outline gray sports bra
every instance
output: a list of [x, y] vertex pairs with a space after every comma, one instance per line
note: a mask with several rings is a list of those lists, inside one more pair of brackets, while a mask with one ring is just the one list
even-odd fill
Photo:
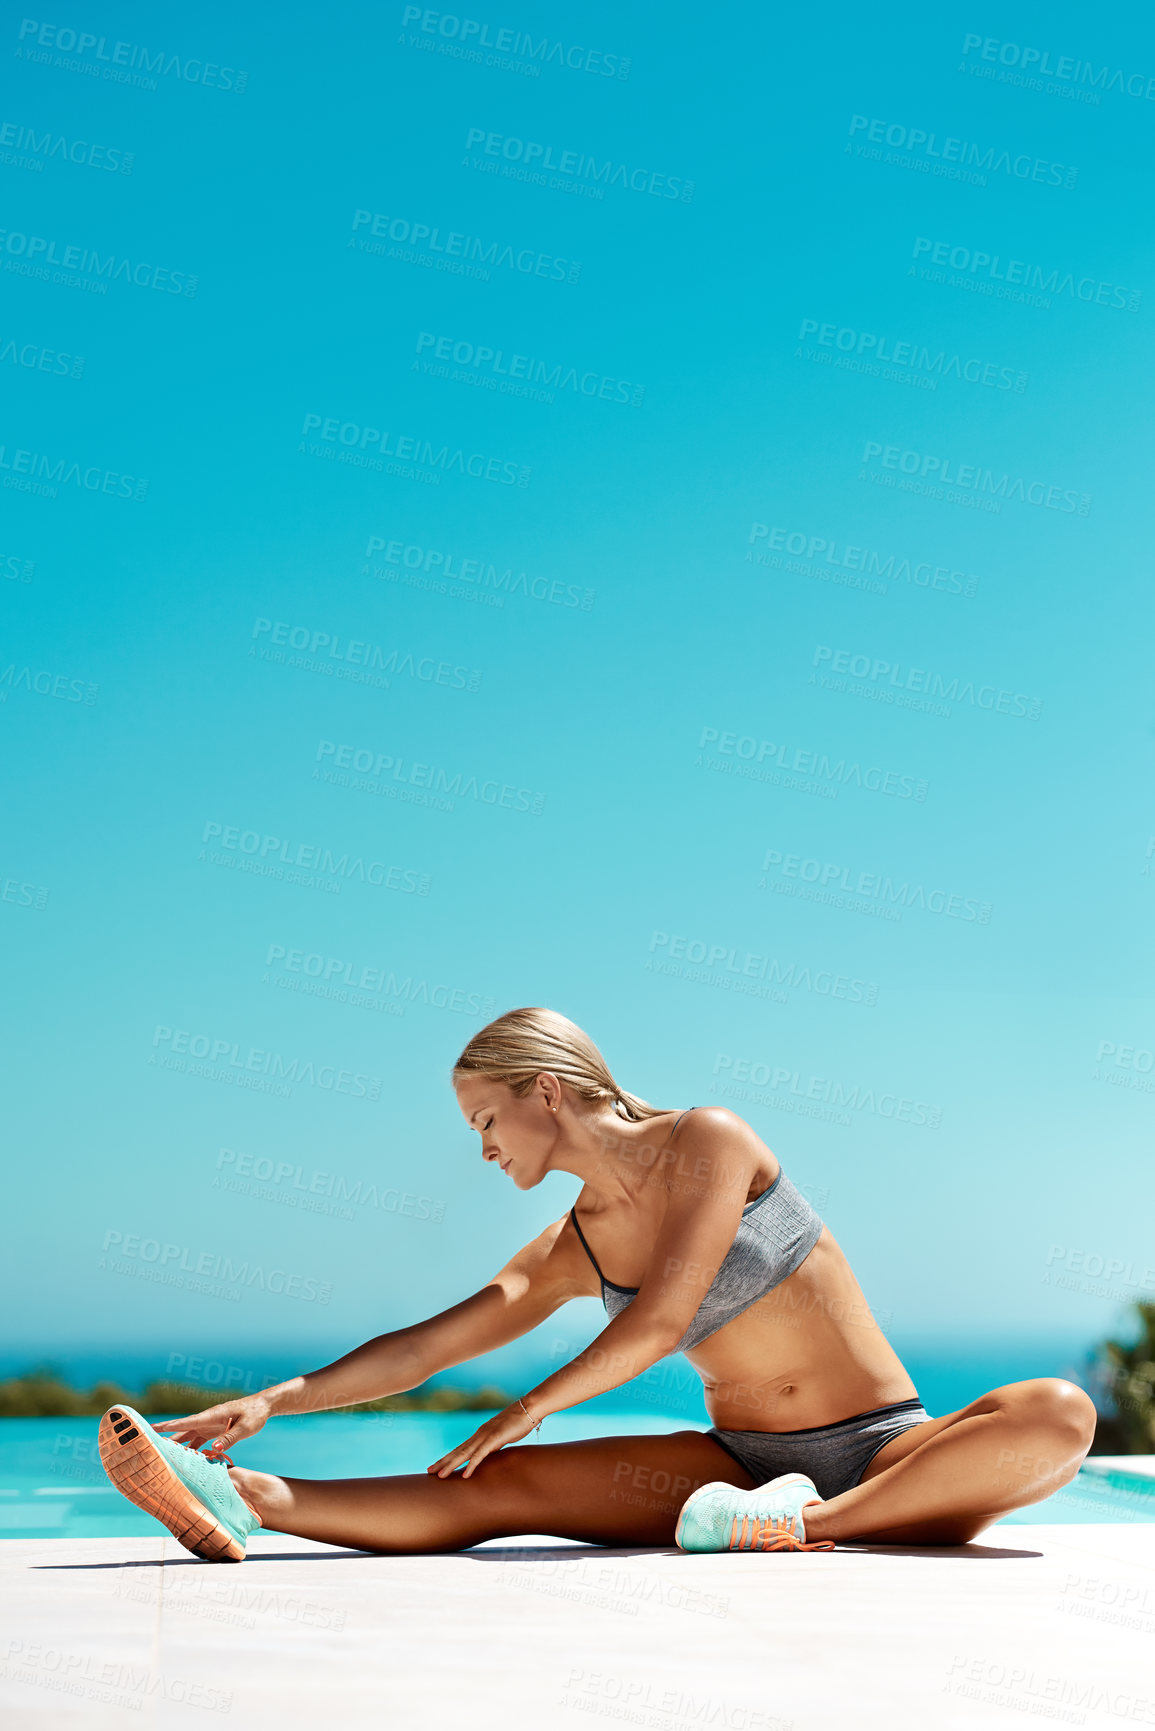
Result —
[[[796, 1271], [812, 1250], [823, 1230], [823, 1221], [780, 1168], [779, 1175], [766, 1191], [744, 1207], [735, 1238], [686, 1332], [674, 1350], [683, 1351], [697, 1345], [724, 1326]], [[575, 1206], [570, 1217], [601, 1283], [604, 1306], [611, 1320], [627, 1307], [640, 1289], [620, 1286], [605, 1278], [577, 1220]]]

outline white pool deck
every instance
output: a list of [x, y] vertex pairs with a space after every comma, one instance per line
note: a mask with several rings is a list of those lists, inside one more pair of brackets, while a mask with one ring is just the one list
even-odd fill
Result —
[[541, 1537], [499, 1541], [451, 1556], [376, 1557], [276, 1535], [257, 1535], [243, 1566], [206, 1565], [165, 1539], [11, 1540], [0, 1546], [0, 1709], [6, 1731], [234, 1725], [248, 1731], [375, 1727], [540, 1731], [614, 1723], [671, 1731], [893, 1731], [897, 1728], [1023, 1727], [1025, 1717], [1102, 1728], [1155, 1720], [1155, 1524], [994, 1527], [969, 1547], [931, 1551], [854, 1547], [827, 1554], [686, 1556], [674, 1550], [593, 1549]]

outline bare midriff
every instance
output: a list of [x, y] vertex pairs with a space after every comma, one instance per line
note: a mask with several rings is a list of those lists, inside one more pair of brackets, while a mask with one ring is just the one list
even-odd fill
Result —
[[707, 1410], [718, 1429], [778, 1432], [819, 1427], [917, 1395], [912, 1381], [872, 1315], [846, 1258], [827, 1228], [798, 1270], [686, 1355], [703, 1381]]

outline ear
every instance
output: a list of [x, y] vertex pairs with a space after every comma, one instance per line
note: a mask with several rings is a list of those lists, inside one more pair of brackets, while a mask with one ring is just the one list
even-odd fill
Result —
[[563, 1100], [562, 1082], [555, 1074], [543, 1072], [537, 1075], [535, 1089], [537, 1096], [554, 1116], [559, 1110]]

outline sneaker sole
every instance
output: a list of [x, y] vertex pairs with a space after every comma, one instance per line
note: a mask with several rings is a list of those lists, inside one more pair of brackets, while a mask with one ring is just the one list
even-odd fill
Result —
[[131, 1416], [114, 1407], [101, 1420], [98, 1439], [101, 1462], [113, 1485], [134, 1504], [160, 1520], [186, 1549], [206, 1560], [217, 1562], [242, 1562], [246, 1556], [245, 1546], [236, 1539], [185, 1485], [153, 1442], [137, 1427]]

